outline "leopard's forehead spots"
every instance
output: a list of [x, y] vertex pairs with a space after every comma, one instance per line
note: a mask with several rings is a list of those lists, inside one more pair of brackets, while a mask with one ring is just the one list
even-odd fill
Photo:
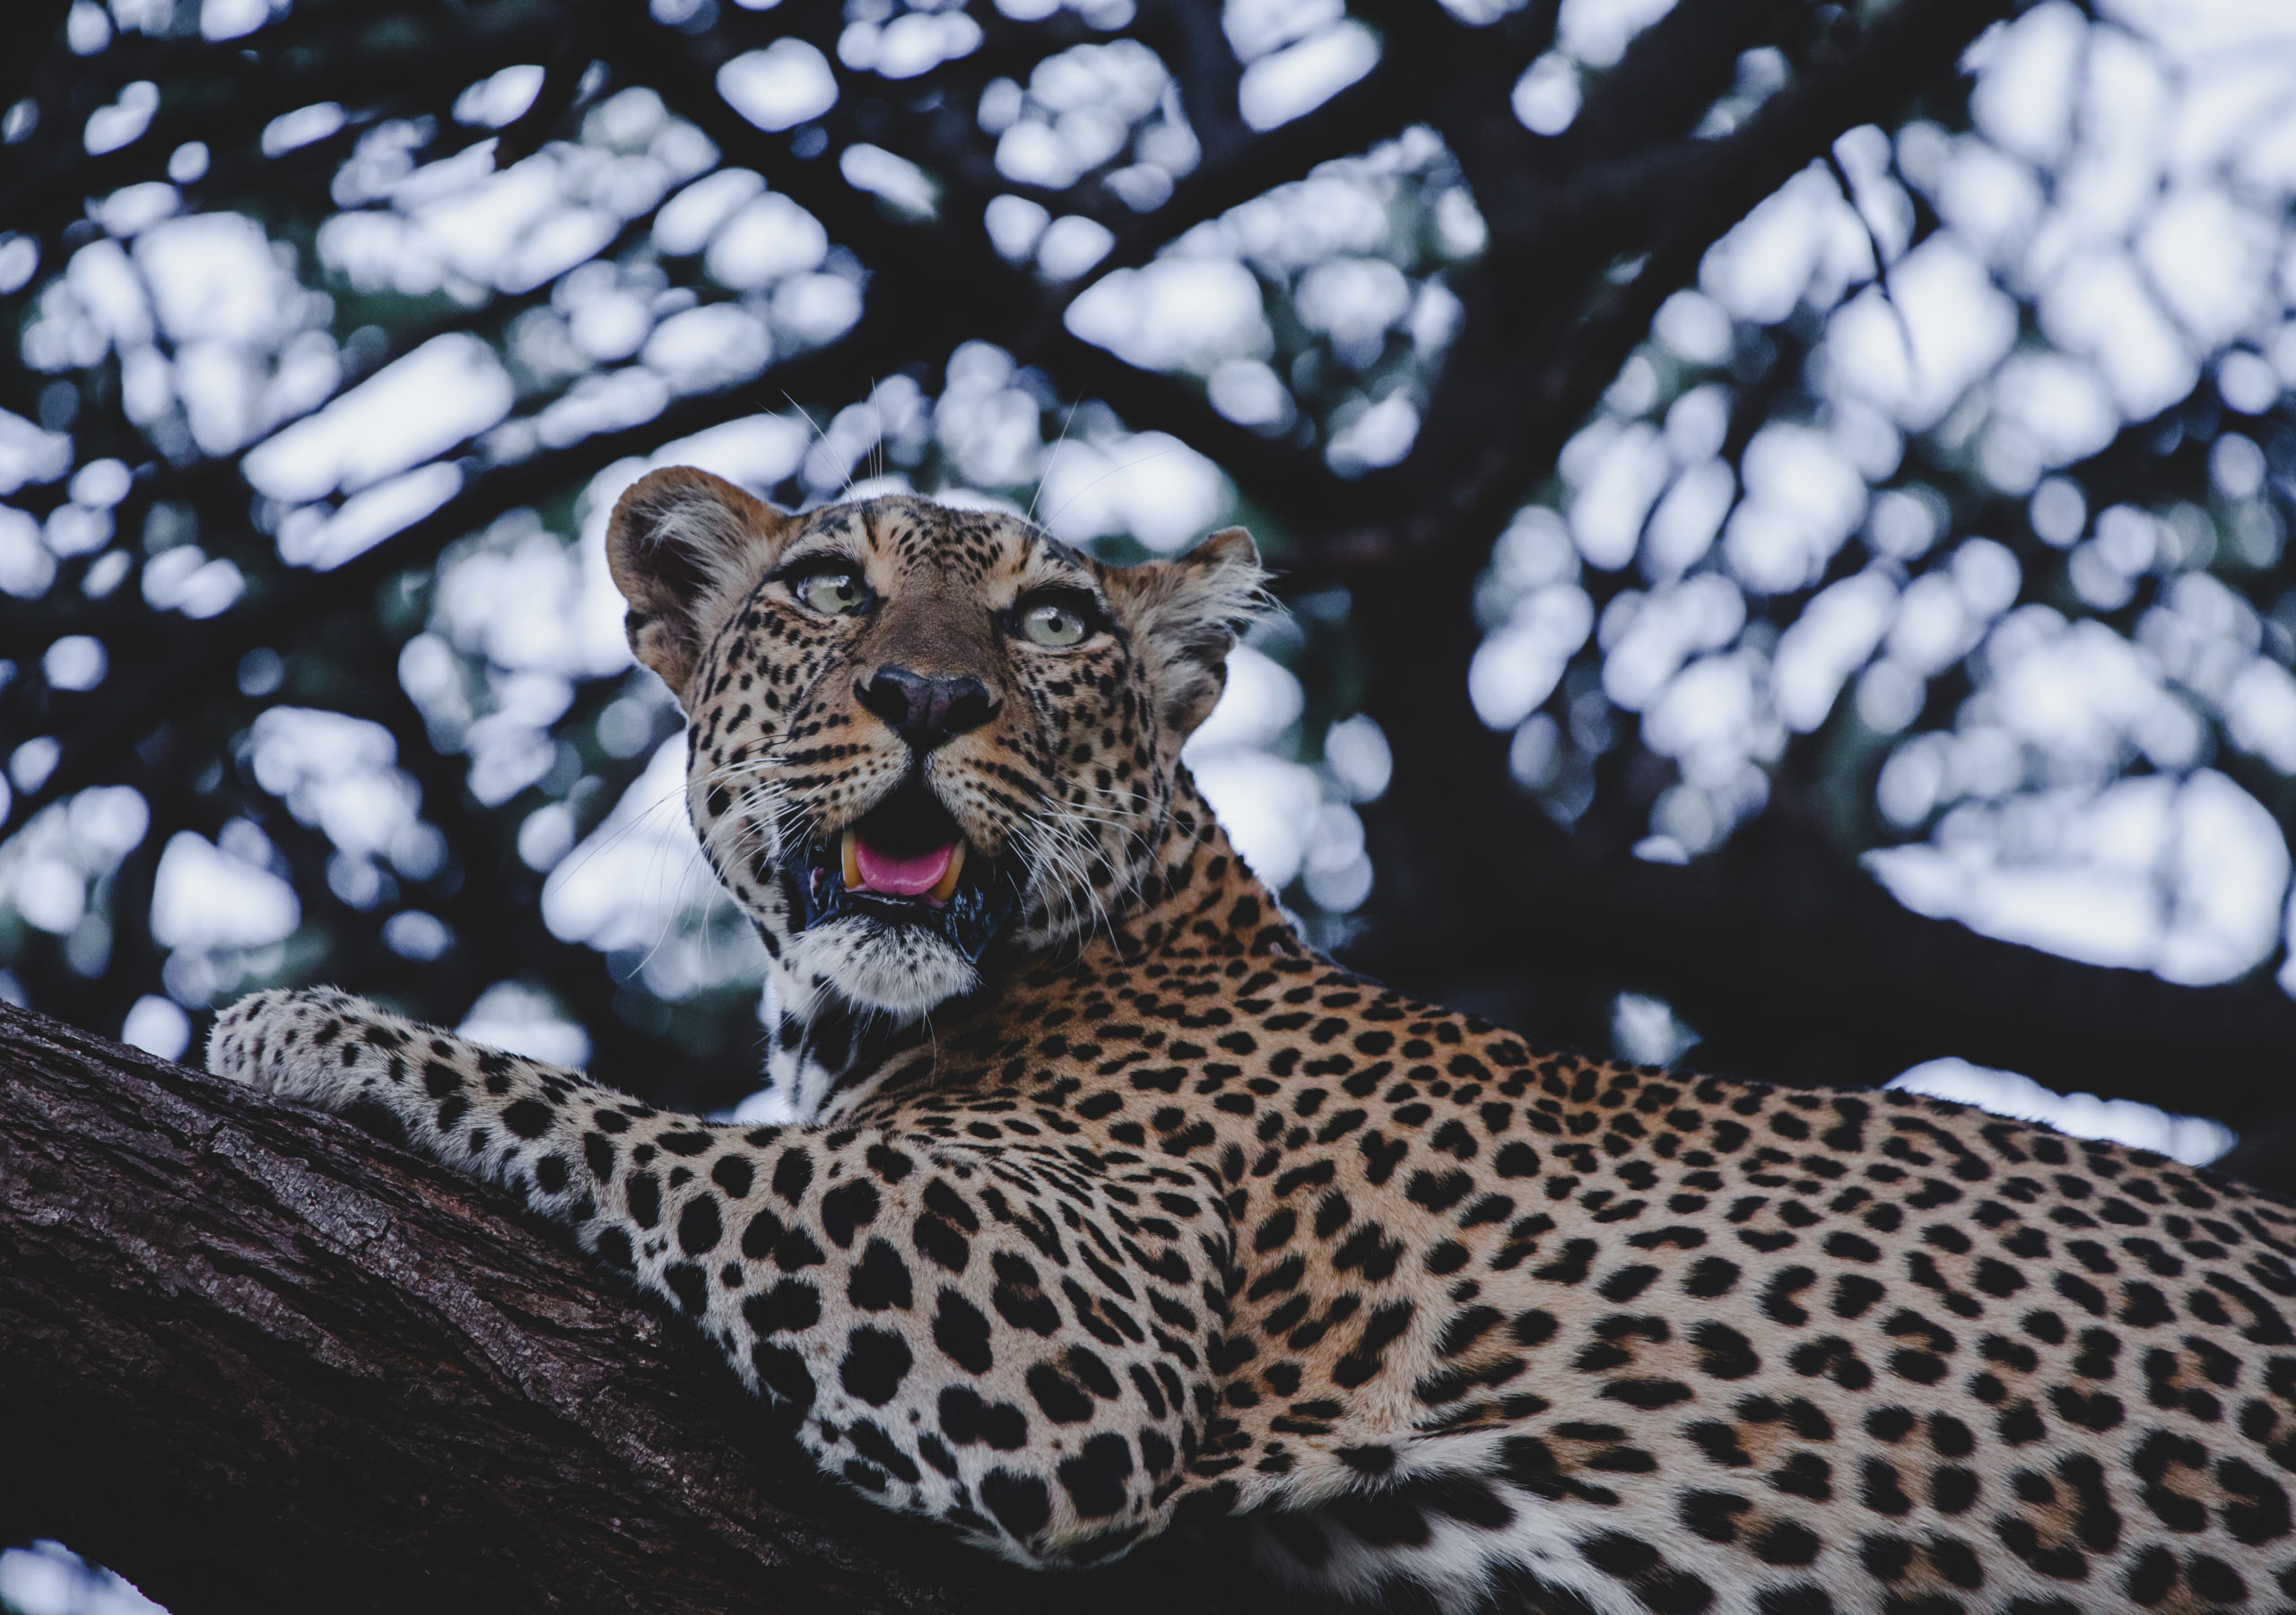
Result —
[[1025, 520], [1003, 512], [952, 508], [912, 497], [891, 496], [857, 503], [826, 508], [810, 519], [787, 550], [783, 564], [816, 555], [840, 555], [863, 563], [873, 587], [890, 599], [907, 589], [970, 590], [990, 610], [1000, 610], [1023, 591], [1057, 581], [1074, 586], [1096, 587], [1095, 568], [1076, 551]]

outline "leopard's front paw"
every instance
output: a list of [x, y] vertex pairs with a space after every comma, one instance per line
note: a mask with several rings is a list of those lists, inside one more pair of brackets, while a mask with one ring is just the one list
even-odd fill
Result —
[[384, 1012], [363, 1001], [329, 988], [262, 992], [240, 999], [219, 1016], [208, 1043], [205, 1067], [212, 1073], [299, 1103], [333, 1110], [349, 1102], [361, 1087], [361, 1073], [345, 1055], [360, 1046], [361, 1025], [383, 1022]]

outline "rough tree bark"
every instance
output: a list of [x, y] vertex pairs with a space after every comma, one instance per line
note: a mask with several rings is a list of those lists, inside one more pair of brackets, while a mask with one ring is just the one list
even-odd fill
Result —
[[642, 1611], [1024, 1611], [1089, 1600], [1113, 1615], [1191, 1604], [1205, 1615], [1241, 1609], [1251, 1590], [1224, 1541], [1158, 1541], [1112, 1571], [1051, 1578], [1009, 1568], [925, 1524], [893, 1518], [825, 1479], [684, 1325], [611, 1289], [558, 1235], [513, 1205], [332, 1117], [296, 1110], [48, 1020], [0, 1004], [0, 1543], [50, 1534], [121, 1572], [178, 1615], [257, 1609]]

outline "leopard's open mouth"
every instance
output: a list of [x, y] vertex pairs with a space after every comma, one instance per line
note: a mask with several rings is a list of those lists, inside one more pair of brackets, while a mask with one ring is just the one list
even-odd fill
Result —
[[832, 835], [793, 847], [782, 865], [799, 932], [851, 916], [935, 931], [973, 964], [1004, 932], [1019, 906], [1023, 873], [1010, 855], [990, 859], [970, 844], [954, 821], [920, 778], [913, 777], [859, 820]]

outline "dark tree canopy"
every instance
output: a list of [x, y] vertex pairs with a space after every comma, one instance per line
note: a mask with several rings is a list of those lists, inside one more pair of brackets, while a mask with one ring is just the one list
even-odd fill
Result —
[[790, 507], [898, 487], [1010, 505], [1113, 560], [1170, 552], [1231, 520], [1258, 535], [1291, 613], [1256, 632], [1190, 760], [1241, 845], [1321, 943], [1370, 973], [1560, 1043], [1794, 1081], [1877, 1082], [1950, 1056], [2238, 1128], [2230, 1170], [2286, 1177], [2289, 831], [2296, 821], [2296, 608], [2283, 552], [2296, 474], [2293, 25], [2254, 7], [2068, 0], [22, 0], [0, 32], [0, 995], [169, 1055], [196, 1047], [215, 1006], [257, 986], [326, 980], [692, 1108], [732, 1107], [758, 1086], [755, 941], [710, 892], [674, 799], [680, 718], [657, 679], [629, 663], [599, 543], [606, 508], [650, 464], [697, 462]]
[[1135, 0], [604, 4], [46, 0], [11, 12], [0, 144], [0, 989], [74, 1021], [175, 1052], [241, 990], [322, 978], [561, 1058], [675, 1105], [728, 1107], [756, 1087], [754, 942], [711, 896], [672, 805], [678, 715], [623, 649], [597, 543], [606, 505], [648, 463], [693, 459], [791, 506], [896, 486], [1012, 504], [1114, 560], [1171, 551], [1230, 518], [1256, 530], [1292, 612], [1257, 634], [1191, 760], [1242, 843], [1322, 943], [1377, 975], [1567, 1042], [1783, 1079], [1873, 1083], [1944, 1055], [2248, 1127], [2277, 1113], [2296, 1014], [2279, 982], [2296, 716], [2282, 550], [2296, 436], [2284, 422], [2288, 117], [2231, 13], [2178, 32], [2140, 2], [1558, 0]]

